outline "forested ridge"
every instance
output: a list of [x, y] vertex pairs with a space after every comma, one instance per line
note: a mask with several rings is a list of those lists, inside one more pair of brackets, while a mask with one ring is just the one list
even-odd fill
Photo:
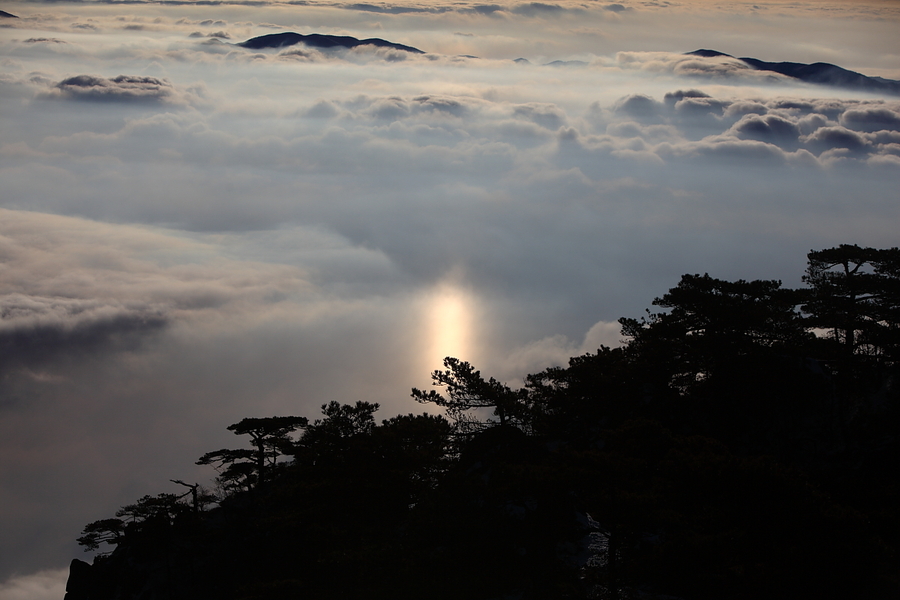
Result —
[[472, 364], [450, 357], [432, 377], [433, 390], [412, 389], [412, 396], [430, 411], [378, 420], [374, 402], [326, 403], [320, 415], [248, 418], [229, 426], [244, 446], [210, 451], [196, 462], [215, 466], [219, 476], [212, 487], [173, 480], [175, 492], [143, 497], [109, 518], [87, 524], [78, 542], [98, 554], [91, 564], [73, 561], [65, 600], [107, 600], [209, 598], [241, 600], [317, 599], [660, 598], [692, 600], [779, 598], [897, 598], [900, 591], [900, 460], [898, 405], [900, 365], [900, 250], [843, 246], [810, 252], [802, 289], [787, 289], [778, 281], [724, 281], [705, 275], [685, 275], [640, 318], [620, 319], [625, 344], [570, 359], [568, 365], [530, 374], [519, 389], [482, 375]]

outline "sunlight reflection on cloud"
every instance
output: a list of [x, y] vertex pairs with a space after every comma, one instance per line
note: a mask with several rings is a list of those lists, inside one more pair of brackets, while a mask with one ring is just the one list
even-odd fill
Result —
[[440, 368], [444, 357], [455, 357], [464, 360], [474, 360], [477, 346], [477, 328], [475, 302], [459, 285], [458, 277], [451, 274], [429, 294], [428, 325], [425, 329], [432, 339], [428, 356], [428, 369]]

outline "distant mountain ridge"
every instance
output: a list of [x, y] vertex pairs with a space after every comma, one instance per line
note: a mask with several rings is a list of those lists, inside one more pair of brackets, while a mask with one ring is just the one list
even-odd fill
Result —
[[877, 77], [871, 77], [828, 63], [819, 62], [810, 64], [787, 62], [770, 62], [748, 57], [737, 57], [718, 51], [706, 49], [699, 49], [685, 54], [709, 58], [716, 57], [723, 57], [736, 58], [756, 70], [774, 72], [809, 83], [896, 95], [900, 95], [900, 81]]
[[320, 34], [311, 34], [305, 35], [292, 32], [284, 32], [255, 37], [236, 45], [250, 49], [278, 48], [296, 45], [301, 43], [307, 46], [318, 48], [353, 48], [365, 45], [390, 48], [417, 54], [424, 54], [425, 52], [413, 47], [391, 42], [378, 38], [371, 38], [362, 40], [349, 36], [339, 36]]
[[[700, 49], [684, 54], [707, 58], [722, 57], [733, 58], [742, 62], [754, 70], [774, 72], [808, 83], [900, 96], [900, 81], [877, 77], [871, 77], [828, 63], [819, 62], [810, 64], [790, 62], [769, 62], [749, 57], [738, 57], [711, 49]], [[353, 48], [366, 45], [399, 50], [415, 54], [426, 53], [418, 48], [392, 42], [379, 38], [360, 39], [350, 36], [339, 36], [313, 33], [305, 35], [292, 32], [282, 32], [251, 38], [236, 45], [249, 49], [280, 48], [301, 44], [315, 48]], [[583, 61], [553, 61], [545, 66], [585, 66]], [[518, 58], [515, 63], [529, 63], [528, 59]]]
[[14, 15], [5, 11], [0, 10], [0, 18], [20, 18], [16, 15]]

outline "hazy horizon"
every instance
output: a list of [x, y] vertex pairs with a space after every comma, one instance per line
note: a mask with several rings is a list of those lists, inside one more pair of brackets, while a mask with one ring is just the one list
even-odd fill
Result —
[[[203, 453], [241, 442], [224, 428], [244, 417], [289, 414], [316, 417], [323, 402], [379, 401], [378, 419], [424, 410], [408, 396], [448, 354], [471, 362], [484, 373], [518, 386], [525, 374], [620, 341], [616, 318], [638, 316], [687, 272], [729, 279], [775, 279], [799, 287], [808, 251], [848, 243], [876, 247], [896, 247], [900, 172], [900, 98], [801, 82], [747, 68], [734, 59], [685, 56], [700, 47], [768, 61], [827, 62], [867, 75], [900, 80], [899, 6], [898, 2], [565, 2], [492, 4], [406, 1], [380, 4], [10, 2], [0, 8], [20, 18], [0, 18], [0, 506], [0, 599], [62, 599], [69, 560], [89, 557], [74, 543], [83, 526], [144, 495], [179, 490], [169, 479], [209, 482], [215, 473], [192, 463]], [[233, 44], [279, 31], [374, 37], [422, 49], [422, 56], [391, 49], [244, 49]]]

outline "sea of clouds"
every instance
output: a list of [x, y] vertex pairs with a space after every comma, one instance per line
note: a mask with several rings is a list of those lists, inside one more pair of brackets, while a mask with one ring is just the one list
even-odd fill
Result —
[[[827, 62], [897, 80], [896, 7], [886, 3], [736, 5], [621, 3], [189, 4], [25, 3], [3, 7], [20, 18], [0, 20], [0, 499], [0, 598], [57, 599], [82, 526], [145, 494], [171, 491], [170, 478], [208, 482], [213, 473], [192, 464], [203, 452], [242, 443], [224, 429], [244, 416], [315, 414], [326, 401], [380, 401], [383, 417], [424, 409], [409, 399], [409, 387], [427, 385], [442, 356], [452, 353], [515, 386], [525, 374], [620, 341], [616, 318], [638, 315], [685, 273], [709, 273], [717, 278], [776, 279], [799, 286], [807, 251], [849, 242], [878, 247], [897, 246], [900, 99], [849, 90], [805, 85], [725, 57], [707, 59], [683, 54], [702, 47], [772, 61]], [[245, 50], [234, 43], [275, 31], [378, 37], [420, 48], [421, 56], [386, 48]]]

